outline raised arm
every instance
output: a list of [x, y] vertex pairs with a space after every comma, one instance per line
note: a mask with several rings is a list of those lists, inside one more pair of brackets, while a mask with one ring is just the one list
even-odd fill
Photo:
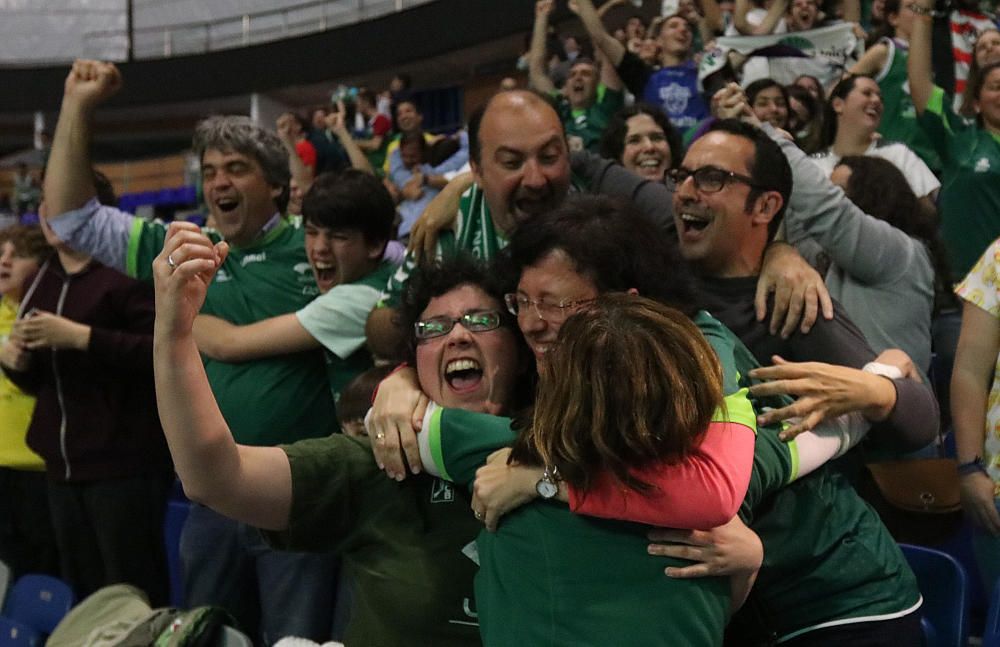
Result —
[[93, 113], [96, 108], [119, 90], [122, 83], [120, 74], [114, 64], [82, 59], [75, 61], [65, 81], [63, 98], [45, 174], [44, 191], [48, 214], [54, 217], [83, 206], [95, 195], [89, 151]]
[[736, 0], [734, 12], [734, 25], [739, 33], [745, 35], [762, 35], [771, 34], [787, 11], [788, 7], [788, 0], [773, 0], [773, 1], [760, 25], [752, 25], [748, 20], [748, 13], [752, 7], [751, 0]]
[[571, 0], [568, 7], [579, 16], [594, 46], [602, 50], [612, 64], [616, 67], [621, 63], [626, 51], [625, 47], [607, 31], [603, 24], [600, 16], [590, 0]]
[[935, 4], [927, 0], [913, 0], [913, 5], [920, 13], [915, 13], [910, 36], [908, 61], [907, 66], [909, 87], [914, 106], [918, 115], [923, 115], [933, 92], [932, 69], [932, 20], [931, 13]]
[[554, 4], [554, 0], [537, 0], [535, 7], [535, 15], [530, 49], [528, 53], [529, 71], [529, 82], [532, 88], [545, 94], [551, 94], [557, 90], [546, 71], [546, 39], [549, 20]]
[[352, 168], [373, 175], [374, 172], [366, 155], [352, 138], [345, 125], [346, 110], [342, 101], [337, 101], [338, 111], [329, 113], [327, 117], [327, 124], [347, 153]]
[[154, 335], [154, 370], [160, 418], [178, 475], [188, 496], [231, 518], [270, 530], [287, 528], [292, 497], [290, 464], [284, 451], [277, 447], [249, 447], [236, 444], [213, 396], [192, 332], [192, 322], [203, 304], [209, 283], [228, 252], [225, 242], [215, 246], [191, 224], [174, 222], [170, 226], [163, 250], [153, 264], [156, 293], [156, 317]]
[[292, 132], [292, 125], [296, 119], [291, 115], [286, 113], [280, 116], [276, 122], [276, 131], [288, 154], [289, 164], [292, 179], [296, 181], [303, 194], [307, 192], [312, 185], [314, 178], [314, 170], [305, 164], [297, 152], [295, 138]]

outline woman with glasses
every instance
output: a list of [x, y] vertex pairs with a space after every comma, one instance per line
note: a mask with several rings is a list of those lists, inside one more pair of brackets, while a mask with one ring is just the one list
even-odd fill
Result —
[[[481, 526], [470, 511], [468, 493], [430, 475], [419, 475], [401, 484], [384, 478], [373, 459], [368, 440], [339, 434], [278, 447], [237, 446], [212, 396], [192, 332], [192, 323], [205, 297], [206, 288], [228, 251], [223, 242], [217, 247], [185, 223], [175, 223], [168, 232], [163, 253], [154, 261], [157, 301], [155, 360], [158, 402], [164, 409], [163, 426], [184, 491], [192, 498], [228, 516], [263, 529], [270, 544], [287, 550], [339, 553], [354, 580], [354, 599], [345, 642], [349, 645], [420, 645], [469, 646], [480, 644], [471, 585], [476, 566], [467, 548]], [[411, 355], [427, 395], [449, 406], [499, 414], [509, 411], [516, 401], [519, 376], [530, 364], [492, 280], [474, 263], [460, 259], [413, 274], [403, 312], [409, 324]]]

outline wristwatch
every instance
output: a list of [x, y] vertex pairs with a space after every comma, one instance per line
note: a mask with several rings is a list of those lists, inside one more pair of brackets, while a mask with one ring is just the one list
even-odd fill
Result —
[[558, 483], [559, 477], [557, 468], [546, 466], [541, 477], [537, 482], [535, 487], [536, 491], [541, 498], [545, 500], [551, 500], [557, 495], [559, 490]]
[[984, 461], [980, 456], [976, 456], [974, 459], [968, 462], [959, 464], [957, 467], [958, 476], [964, 476], [977, 473], [982, 473], [989, 476]]

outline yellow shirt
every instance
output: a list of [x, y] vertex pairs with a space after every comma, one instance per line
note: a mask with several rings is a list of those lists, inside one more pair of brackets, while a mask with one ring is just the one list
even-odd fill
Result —
[[[31, 421], [35, 405], [35, 398], [24, 393], [0, 372], [0, 467], [5, 467], [23, 470], [40, 471], [44, 469], [44, 460], [28, 448], [25, 441], [26, 432]], [[5, 343], [16, 318], [17, 304], [3, 298], [0, 302], [0, 343]]]

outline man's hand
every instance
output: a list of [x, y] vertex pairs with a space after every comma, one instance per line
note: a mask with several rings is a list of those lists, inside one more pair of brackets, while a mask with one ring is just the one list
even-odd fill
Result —
[[413, 201], [417, 200], [423, 195], [424, 189], [424, 174], [418, 171], [414, 173], [410, 179], [405, 183], [401, 189], [400, 193], [403, 199]]
[[330, 131], [336, 135], [341, 136], [349, 134], [346, 128], [346, 108], [343, 101], [339, 100], [337, 103], [337, 111], [328, 113], [325, 119], [325, 124]]
[[554, 9], [554, 0], [537, 0], [535, 7], [535, 12], [536, 18], [548, 18]]
[[87, 111], [92, 110], [118, 92], [122, 85], [122, 77], [114, 64], [94, 60], [78, 59], [74, 63], [72, 68], [66, 79], [64, 86], [64, 106], [68, 101], [78, 108]]
[[155, 330], [156, 338], [185, 336], [191, 334], [194, 320], [203, 305], [209, 284], [227, 256], [230, 247], [224, 242], [214, 244], [192, 223], [175, 221], [168, 227], [163, 249], [153, 262], [156, 313]]
[[758, 321], [763, 321], [767, 314], [767, 300], [770, 292], [775, 292], [774, 307], [769, 328], [771, 334], [777, 334], [779, 330], [782, 338], [787, 338], [798, 328], [804, 334], [811, 330], [820, 312], [829, 320], [834, 317], [833, 304], [822, 277], [788, 244], [778, 242], [770, 244], [765, 252], [762, 269], [758, 279], [755, 300], [755, 308]]
[[429, 259], [434, 257], [438, 237], [441, 231], [454, 226], [458, 214], [461, 196], [473, 183], [473, 177], [471, 173], [467, 173], [455, 177], [430, 201], [422, 214], [415, 222], [411, 230], [408, 248], [418, 259], [425, 254]]
[[759, 128], [760, 123], [749, 104], [743, 89], [736, 83], [730, 82], [716, 92], [711, 99], [711, 108], [713, 116], [719, 119], [740, 119]]
[[896, 388], [889, 379], [857, 369], [817, 362], [790, 363], [778, 356], [773, 356], [774, 366], [752, 369], [750, 378], [770, 381], [750, 387], [750, 394], [756, 397], [786, 394], [797, 398], [793, 404], [758, 415], [758, 423], [764, 425], [795, 418], [800, 420], [781, 432], [780, 437], [786, 441], [805, 431], [814, 429], [823, 422], [843, 414], [857, 411], [873, 422], [884, 420], [891, 414], [896, 401]]
[[500, 517], [530, 501], [537, 496], [536, 485], [543, 475], [543, 469], [509, 464], [510, 448], [503, 448], [491, 453], [486, 464], [477, 470], [474, 485], [471, 506], [488, 531], [495, 531]]
[[407, 464], [414, 474], [419, 473], [422, 467], [416, 433], [421, 427], [429, 399], [420, 389], [415, 369], [407, 367], [396, 371], [383, 380], [379, 385], [367, 426], [369, 436], [373, 439], [372, 446], [377, 464], [391, 478], [401, 481], [405, 478]]
[[35, 310], [25, 318], [14, 323], [14, 330], [17, 338], [23, 341], [24, 347], [30, 350], [46, 348], [59, 349], [68, 349], [85, 351], [89, 344], [91, 330], [89, 326], [46, 311]]
[[989, 476], [980, 472], [976, 472], [960, 477], [960, 493], [963, 510], [971, 517], [975, 524], [996, 537], [1000, 537], [1000, 518], [995, 505], [995, 485]]

